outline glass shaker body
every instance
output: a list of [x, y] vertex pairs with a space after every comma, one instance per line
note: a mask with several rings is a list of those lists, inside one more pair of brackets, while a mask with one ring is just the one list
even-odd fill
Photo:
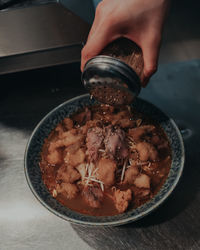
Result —
[[141, 77], [143, 70], [143, 57], [141, 49], [133, 42], [125, 38], [121, 38], [116, 40], [111, 43], [97, 56], [91, 59], [86, 63], [82, 76], [82, 80], [85, 86], [89, 91], [92, 96], [102, 103], [106, 103], [112, 105], [123, 105], [130, 104], [139, 93], [141, 88]]

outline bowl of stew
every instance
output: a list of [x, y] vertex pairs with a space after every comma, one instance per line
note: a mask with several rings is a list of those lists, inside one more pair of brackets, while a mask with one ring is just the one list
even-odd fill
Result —
[[24, 163], [26, 179], [31, 190], [40, 203], [54, 214], [70, 222], [78, 224], [101, 226], [117, 226], [135, 221], [150, 213], [162, 204], [172, 192], [176, 186], [182, 174], [184, 163], [184, 147], [181, 135], [174, 121], [156, 107], [150, 103], [138, 98], [129, 106], [116, 107], [99, 103], [86, 94], [67, 101], [55, 108], [41, 120], [34, 130], [27, 144]]

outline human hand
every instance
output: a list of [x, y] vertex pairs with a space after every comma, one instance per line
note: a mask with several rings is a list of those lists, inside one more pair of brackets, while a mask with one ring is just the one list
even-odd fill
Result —
[[91, 58], [97, 55], [111, 42], [120, 37], [125, 37], [135, 42], [142, 49], [144, 61], [144, 67], [141, 79], [142, 86], [146, 86], [150, 77], [157, 69], [157, 65], [160, 46], [163, 24], [167, 12], [169, 0], [123, 0], [125, 1], [117, 0], [102, 0], [97, 7], [94, 21], [88, 37], [87, 42], [82, 51], [81, 64], [81, 68], [82, 72], [86, 62]]

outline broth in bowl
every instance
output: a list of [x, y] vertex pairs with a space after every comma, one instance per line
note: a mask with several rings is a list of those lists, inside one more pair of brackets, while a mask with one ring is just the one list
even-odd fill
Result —
[[118, 108], [108, 105], [99, 105], [89, 106], [78, 112], [60, 122], [45, 140], [41, 154], [40, 166], [43, 180], [52, 196], [65, 206], [80, 213], [96, 216], [110, 216], [120, 214], [130, 209], [138, 207], [145, 203], [155, 196], [161, 188], [168, 176], [172, 160], [170, 146], [166, 135], [161, 126], [133, 108], [126, 106]]

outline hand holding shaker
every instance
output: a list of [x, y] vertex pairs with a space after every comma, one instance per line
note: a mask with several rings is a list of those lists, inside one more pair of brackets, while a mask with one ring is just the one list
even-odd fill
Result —
[[144, 66], [142, 50], [132, 41], [126, 38], [119, 38], [108, 45], [98, 56], [94, 57], [87, 62], [84, 68], [82, 75], [82, 80], [84, 85], [89, 92], [91, 96], [98, 100], [99, 102], [108, 104], [113, 105], [126, 105], [130, 104], [139, 93], [141, 89], [141, 77], [143, 70], [143, 66]]

